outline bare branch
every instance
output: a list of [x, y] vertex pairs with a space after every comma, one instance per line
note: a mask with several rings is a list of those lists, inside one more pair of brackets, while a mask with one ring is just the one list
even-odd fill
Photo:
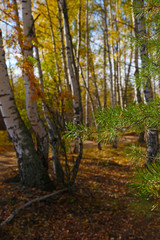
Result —
[[43, 201], [46, 199], [56, 195], [60, 193], [67, 192], [68, 190], [68, 188], [63, 188], [65, 189], [62, 189], [58, 191], [44, 196], [39, 198], [36, 198], [22, 205], [13, 211], [11, 215], [5, 220], [0, 224], [0, 228], [4, 227], [7, 223], [11, 222], [11, 221], [20, 211], [21, 210], [31, 205], [36, 202]]
[[1, 19], [0, 20], [0, 21], [13, 28], [16, 28], [14, 26], [7, 22]]

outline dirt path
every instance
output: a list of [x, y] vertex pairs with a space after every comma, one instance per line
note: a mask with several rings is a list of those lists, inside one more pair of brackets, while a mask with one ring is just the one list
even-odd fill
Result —
[[18, 166], [17, 165], [16, 153], [12, 151], [10, 152], [6, 152], [2, 154], [0, 154], [0, 174], [4, 174], [2, 173], [4, 172], [8, 169], [10, 168], [14, 168]]
[[17, 162], [16, 153], [15, 153], [13, 145], [11, 143], [4, 141], [6, 143], [4, 144], [3, 145], [1, 141], [0, 148], [0, 176], [4, 175], [8, 170], [12, 169], [16, 169], [17, 167]]
[[[3, 175], [8, 169], [15, 168], [17, 167], [17, 163], [16, 154], [13, 147], [11, 146], [5, 147], [0, 146], [0, 175]], [[84, 146], [84, 150], [87, 149], [97, 148], [97, 143], [92, 141], [85, 141]], [[123, 144], [135, 141], [138, 138], [134, 136], [127, 136], [122, 139], [120, 143], [124, 143]]]

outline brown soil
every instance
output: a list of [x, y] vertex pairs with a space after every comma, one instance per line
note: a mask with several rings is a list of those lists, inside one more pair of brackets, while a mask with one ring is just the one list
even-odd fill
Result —
[[6, 152], [2, 154], [0, 154], [0, 173], [1, 175], [5, 173], [6, 171], [10, 169], [14, 169], [17, 168], [17, 164], [16, 153], [13, 151], [9, 152]]
[[[159, 212], [153, 212], [151, 216], [145, 215], [142, 212], [136, 216], [133, 206], [136, 202], [135, 198], [128, 190], [128, 184], [132, 178], [132, 162], [127, 159], [124, 152], [127, 146], [138, 138], [134, 136], [127, 136], [127, 139], [122, 140], [117, 149], [113, 149], [111, 145], [103, 146], [102, 151], [98, 151], [97, 144], [87, 140], [84, 146], [84, 155], [78, 176], [77, 181], [72, 193], [65, 193], [49, 199], [44, 202], [37, 203], [23, 210], [15, 217], [13, 221], [1, 230], [0, 237], [1, 240], [23, 239], [24, 240], [115, 240], [156, 240], [160, 239], [160, 216]], [[47, 193], [34, 189], [29, 189], [21, 187], [19, 183], [8, 183], [4, 180], [15, 175], [14, 170], [9, 170], [5, 171], [5, 168], [11, 167], [16, 168], [16, 160], [15, 155], [3, 153], [0, 157], [0, 162], [2, 162], [3, 175], [1, 178], [2, 182], [0, 188], [0, 221], [6, 219], [12, 211], [20, 205], [34, 198], [45, 195]]]

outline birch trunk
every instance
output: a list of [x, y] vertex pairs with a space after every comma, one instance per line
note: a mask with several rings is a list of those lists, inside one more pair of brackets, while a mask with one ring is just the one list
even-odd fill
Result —
[[[74, 97], [73, 102], [73, 111], [74, 109], [73, 120], [75, 124], [76, 125], [80, 125], [83, 121], [82, 105], [81, 98], [80, 86], [79, 82], [79, 78], [75, 61], [73, 51], [73, 47], [69, 24], [67, 8], [66, 1], [64, 0], [58, 0], [59, 6], [62, 12], [64, 27], [63, 25], [65, 40], [66, 48], [67, 64], [69, 76], [71, 84], [72, 93]], [[82, 156], [83, 146], [82, 141], [79, 137], [77, 140], [77, 149], [78, 155], [75, 163], [73, 168], [71, 182], [70, 180], [70, 184], [74, 184], [78, 171]]]
[[5, 124], [8, 132], [13, 142], [16, 151], [18, 162], [19, 171], [22, 184], [26, 186], [33, 187], [38, 187], [44, 189], [50, 182], [47, 172], [44, 168], [43, 164], [34, 148], [34, 144], [33, 143], [32, 138], [25, 125], [21, 118], [16, 106], [12, 90], [10, 84], [5, 61], [5, 54], [3, 50], [2, 36], [2, 32], [0, 32], [0, 73], [1, 71], [0, 78], [0, 87], [1, 85], [0, 93], [0, 106]]
[[115, 12], [116, 10], [115, 19], [115, 25], [117, 34], [116, 45], [116, 52], [115, 50], [116, 58], [116, 82], [117, 96], [117, 100], [118, 104], [122, 106], [121, 102], [120, 91], [120, 85], [119, 81], [120, 75], [119, 66], [120, 54], [119, 49], [120, 51], [120, 40], [121, 42], [120, 36], [120, 32], [118, 23], [119, 21], [119, 1], [117, 0], [115, 2]]
[[127, 106], [127, 102], [128, 104], [127, 99], [128, 101], [127, 96], [128, 88], [129, 80], [131, 69], [132, 62], [133, 56], [133, 50], [131, 49], [130, 57], [130, 61], [128, 66], [127, 73], [125, 75], [125, 87], [123, 101], [126, 107]]
[[60, 93], [61, 85], [61, 81], [60, 70], [58, 62], [57, 49], [55, 38], [54, 34], [52, 21], [49, 8], [48, 2], [49, 1], [45, 0], [46, 8], [47, 8], [47, 12], [49, 20], [50, 28], [51, 35], [53, 48], [55, 57], [56, 73], [56, 74], [58, 78], [58, 82], [59, 86], [58, 90]]
[[[107, 33], [107, 42], [108, 58], [109, 62], [110, 74], [110, 78], [111, 94], [111, 105], [112, 107], [116, 105], [115, 93], [114, 80], [113, 68], [114, 64], [114, 60], [112, 62], [111, 55], [111, 51], [109, 43], [109, 38]], [[111, 1], [109, 1], [110, 9], [109, 7], [110, 11], [110, 14], [111, 28], [113, 28], [113, 23], [112, 8]], [[114, 52], [112, 54], [114, 59], [114, 53]], [[112, 40], [112, 44], [113, 46], [113, 42]]]
[[[57, 185], [58, 184], [64, 183], [64, 173], [59, 159], [57, 154], [56, 147], [57, 143], [59, 138], [58, 137], [57, 130], [53, 123], [52, 122], [48, 114], [49, 110], [46, 105], [44, 101], [42, 101], [44, 114], [45, 119], [49, 129], [48, 134], [50, 142], [52, 153], [52, 157], [54, 173]], [[43, 75], [40, 60], [39, 55], [39, 51], [38, 47], [35, 48], [36, 54], [36, 55], [38, 71], [40, 79], [41, 89], [44, 94], [44, 92]]]
[[[143, 71], [146, 78], [146, 83], [144, 89], [144, 94], [146, 102], [147, 103], [148, 103], [153, 100], [153, 95], [151, 82], [151, 78], [150, 74], [144, 72], [147, 65], [148, 53], [147, 44], [145, 40], [143, 40], [141, 46], [140, 51], [142, 66]], [[147, 129], [147, 150], [148, 156], [147, 163], [150, 164], [151, 164], [156, 157], [158, 153], [159, 147], [158, 134], [158, 130], [156, 126], [155, 127], [151, 127]], [[137, 24], [138, 34], [142, 39], [147, 35], [146, 33], [146, 29], [144, 11], [144, 0], [133, 0], [133, 8], [134, 13], [136, 16], [137, 20]]]
[[61, 10], [58, 4], [58, 15], [59, 29], [60, 33], [61, 45], [61, 53], [63, 61], [64, 72], [67, 85], [67, 89], [70, 91], [71, 91], [71, 87], [69, 81], [68, 73], [67, 70], [67, 66], [65, 52], [64, 38], [63, 29], [61, 15]]
[[81, 40], [81, 0], [79, 0], [79, 8], [78, 15], [77, 30], [77, 51], [76, 55], [77, 63], [77, 69], [78, 75], [79, 77], [80, 67], [80, 56]]
[[30, 56], [32, 59], [33, 55], [33, 46], [32, 41], [34, 38], [34, 23], [31, 10], [31, 1], [29, 0], [22, 0], [22, 16], [23, 20], [24, 42], [24, 71], [25, 89], [26, 105], [27, 115], [31, 124], [33, 130], [36, 136], [37, 140], [37, 151], [41, 158], [45, 167], [47, 168], [48, 166], [47, 162], [48, 158], [48, 135], [44, 125], [42, 121], [39, 116], [37, 109], [37, 105], [35, 97], [34, 97], [36, 89], [35, 83], [34, 72], [33, 67], [30, 61]]
[[[142, 101], [141, 93], [140, 89], [140, 86], [137, 86], [137, 79], [139, 79], [139, 48], [140, 47], [136, 46], [134, 48], [134, 58], [135, 70], [134, 77], [135, 75], [135, 80], [136, 84], [135, 82], [136, 87], [135, 92], [136, 90], [136, 101], [139, 105]], [[138, 39], [138, 23], [137, 18], [133, 12], [133, 18], [132, 16], [133, 21], [134, 31], [134, 37], [135, 37], [137, 41]], [[143, 142], [141, 143], [145, 142], [144, 135], [144, 131], [139, 134], [138, 142]]]
[[96, 103], [99, 109], [103, 108], [101, 106], [100, 96], [99, 95], [97, 82], [97, 78], [96, 74], [95, 69], [93, 58], [92, 54], [93, 55], [92, 53], [91, 55], [91, 47], [90, 49], [90, 59], [91, 73], [91, 78], [93, 82], [95, 89], [95, 93]]
[[107, 90], [106, 75], [107, 77], [106, 70], [107, 64], [106, 60], [107, 56], [107, 21], [106, 23], [107, 19], [106, 0], [103, 0], [104, 10], [104, 25], [103, 36], [104, 46], [103, 59], [104, 63], [103, 70], [103, 109], [105, 109], [107, 105]]
[[[60, 65], [58, 57], [57, 47], [56, 43], [55, 38], [54, 30], [51, 17], [50, 11], [48, 3], [48, 0], [45, 0], [47, 11], [48, 16], [49, 20], [51, 36], [52, 40], [53, 49], [55, 57], [56, 74], [56, 75], [58, 79], [58, 91], [59, 97], [61, 96], [62, 88], [61, 73], [60, 69]], [[63, 107], [64, 107], [63, 101], [61, 98], [61, 115], [63, 126], [64, 128], [65, 124], [65, 120]]]
[[[136, 85], [136, 99], [137, 103], [141, 103], [142, 101], [141, 93], [140, 88], [140, 86], [137, 86], [137, 80], [139, 77], [139, 48], [140, 47], [136, 46], [134, 48], [134, 57], [135, 71], [134, 73]], [[136, 37], [136, 41], [137, 41], [139, 36], [138, 33], [138, 17], [137, 19], [136, 14], [133, 8], [132, 14], [132, 18], [134, 30], [134, 32], [133, 32], [135, 39]], [[132, 0], [132, 4], [133, 4], [133, 0]]]
[[88, 95], [89, 101], [90, 99], [92, 113], [93, 117], [94, 121], [95, 119], [95, 108], [93, 98], [92, 98], [90, 90], [87, 86], [85, 78], [83, 72], [82, 68], [80, 64], [79, 62], [79, 64], [81, 72], [81, 76], [83, 81], [84, 87]]
[[72, 39], [70, 33], [70, 29], [69, 25], [67, 9], [66, 2], [65, 0], [58, 0], [63, 16], [64, 31], [66, 47], [67, 63], [68, 70], [71, 84], [71, 87], [73, 95], [73, 96], [77, 97], [73, 100], [74, 112], [74, 123], [77, 124], [81, 123], [82, 121], [82, 105], [81, 100], [80, 85], [78, 79], [77, 72], [77, 68], [75, 62], [73, 51]]
[[[85, 37], [86, 53], [86, 86], [88, 90], [89, 88], [89, 36], [88, 21], [88, 0], [86, 0], [86, 21], [85, 26], [86, 24], [85, 29], [86, 27], [85, 32]], [[88, 93], [86, 90], [85, 103], [85, 123], [88, 127], [89, 123], [89, 100]]]
[[[56, 146], [58, 138], [54, 135], [56, 135], [55, 132], [56, 132], [55, 128], [52, 123], [52, 122], [47, 114], [48, 110], [43, 100], [42, 102], [43, 110], [45, 119], [49, 129], [49, 133], [48, 133], [50, 141], [51, 146], [52, 154], [53, 165], [56, 182], [59, 183], [64, 182], [64, 175], [61, 164], [60, 165], [59, 159], [56, 153]], [[37, 65], [39, 76], [41, 86], [41, 90], [43, 93], [44, 94], [43, 75], [41, 67], [40, 59], [39, 55], [39, 51], [38, 46], [35, 46], [35, 52], [37, 61]], [[16, 18], [16, 23], [18, 36], [21, 36], [22, 34], [21, 28], [20, 25], [19, 15], [18, 11], [17, 2], [16, 0], [13, 0]], [[21, 48], [22, 55], [24, 55], [23, 44], [21, 37], [18, 37], [18, 41]], [[35, 41], [38, 45], [38, 41], [37, 40], [34, 25], [33, 28], [34, 33], [33, 33]]]
[[18, 43], [19, 43], [22, 55], [24, 55], [23, 42], [23, 33], [20, 23], [19, 15], [18, 11], [17, 0], [11, 0], [13, 1], [14, 11], [16, 17], [15, 18], [16, 24], [16, 28], [18, 35]]

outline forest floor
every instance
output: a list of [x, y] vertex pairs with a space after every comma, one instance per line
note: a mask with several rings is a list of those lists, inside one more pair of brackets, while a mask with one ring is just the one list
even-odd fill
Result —
[[[135, 214], [135, 209], [133, 206], [136, 202], [134, 195], [128, 191], [128, 184], [131, 182], [133, 173], [133, 162], [126, 157], [126, 150], [130, 144], [137, 141], [136, 136], [129, 136], [119, 143], [117, 149], [113, 149], [111, 145], [102, 146], [102, 150], [98, 151], [96, 143], [89, 141], [85, 142], [84, 147], [84, 153], [82, 161], [75, 186], [72, 193], [63, 193], [41, 202], [35, 203], [31, 206], [20, 211], [15, 218], [0, 231], [0, 240], [57, 240], [150, 240], [156, 240], [160, 239], [160, 213], [156, 212], [149, 216], [141, 213]], [[33, 198], [40, 197], [48, 193], [40, 190], [24, 188], [17, 182], [9, 181], [10, 177], [14, 177], [17, 172], [16, 157], [13, 148], [10, 144], [4, 148], [4, 142], [0, 147], [0, 222], [4, 221], [11, 213], [15, 209]]]

